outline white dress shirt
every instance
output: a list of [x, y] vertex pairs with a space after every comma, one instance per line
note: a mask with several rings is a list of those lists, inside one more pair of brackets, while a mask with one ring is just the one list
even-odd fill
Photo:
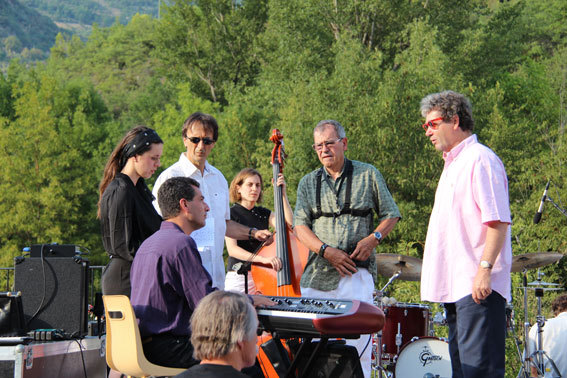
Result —
[[207, 214], [206, 225], [202, 229], [194, 231], [191, 235], [197, 244], [201, 257], [203, 265], [212, 278], [214, 286], [221, 290], [224, 290], [225, 270], [223, 256], [224, 240], [226, 229], [226, 221], [230, 219], [228, 183], [220, 171], [206, 161], [203, 175], [195, 165], [190, 162], [183, 152], [179, 160], [160, 174], [155, 183], [152, 193], [156, 199], [153, 203], [157, 211], [161, 215], [157, 199], [157, 193], [163, 182], [172, 177], [190, 177], [199, 182], [201, 191], [210, 210]]

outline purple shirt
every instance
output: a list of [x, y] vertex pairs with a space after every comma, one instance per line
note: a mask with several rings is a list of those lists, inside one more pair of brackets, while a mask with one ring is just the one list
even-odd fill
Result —
[[214, 290], [210, 276], [202, 266], [201, 259], [194, 240], [182, 231], [180, 227], [171, 222], [163, 221], [159, 230], [143, 242], [136, 254], [131, 269], [131, 302], [139, 323], [140, 333], [142, 338], [157, 334], [168, 333], [180, 336], [190, 336], [190, 318], [199, 301], [205, 296]]
[[[435, 201], [428, 228], [421, 275], [421, 299], [426, 301], [448, 303], [452, 303], [472, 293], [472, 283], [477, 272], [486, 241], [487, 223], [493, 221], [511, 223], [507, 176], [502, 162], [493, 151], [478, 142], [476, 135], [472, 135], [444, 155], [445, 163], [435, 196]], [[510, 273], [512, 256], [510, 230], [509, 225], [504, 246], [496, 260], [491, 273], [491, 288], [510, 302]]]

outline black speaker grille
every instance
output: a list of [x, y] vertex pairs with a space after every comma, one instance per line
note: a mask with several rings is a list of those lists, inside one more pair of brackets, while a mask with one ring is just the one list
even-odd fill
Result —
[[88, 273], [88, 260], [76, 260], [72, 258], [28, 258], [15, 266], [15, 289], [22, 292], [22, 302], [27, 330], [51, 328], [64, 330], [65, 333], [75, 336], [84, 336], [87, 332], [87, 323]]

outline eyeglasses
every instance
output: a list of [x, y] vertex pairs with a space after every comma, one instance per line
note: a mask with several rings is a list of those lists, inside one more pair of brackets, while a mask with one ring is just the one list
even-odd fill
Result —
[[335, 140], [326, 141], [322, 143], [317, 144], [313, 144], [312, 146], [315, 151], [321, 151], [323, 148], [323, 146], [327, 148], [329, 148], [337, 143], [343, 139], [344, 138], [339, 138]]
[[194, 144], [199, 144], [201, 140], [206, 145], [210, 145], [214, 143], [215, 141], [212, 139], [206, 137], [202, 138], [198, 137], [185, 137]]
[[427, 122], [422, 125], [422, 128], [426, 131], [430, 128], [433, 130], [437, 130], [439, 126], [439, 124], [434, 124], [433, 122], [439, 121], [444, 119], [443, 117], [439, 117], [439, 118], [434, 119]]

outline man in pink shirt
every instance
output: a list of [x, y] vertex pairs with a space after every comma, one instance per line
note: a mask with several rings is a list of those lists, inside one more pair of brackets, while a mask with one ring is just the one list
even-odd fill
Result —
[[421, 112], [426, 122], [423, 126], [435, 149], [442, 152], [445, 163], [435, 196], [435, 202], [430, 219], [425, 247], [421, 279], [421, 300], [444, 303], [449, 330], [449, 349], [454, 377], [504, 377], [505, 367], [505, 303], [510, 300], [511, 241], [510, 232], [511, 218], [510, 214], [507, 176], [502, 162], [493, 151], [478, 142], [473, 130], [472, 108], [468, 99], [459, 93], [446, 91], [426, 96], [421, 102]]

